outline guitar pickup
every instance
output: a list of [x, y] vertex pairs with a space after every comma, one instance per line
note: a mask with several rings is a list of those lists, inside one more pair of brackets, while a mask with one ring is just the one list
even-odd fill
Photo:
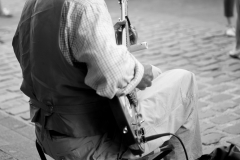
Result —
[[135, 135], [138, 136], [144, 136], [145, 134], [145, 129], [143, 128], [138, 129], [140, 130], [135, 130]]

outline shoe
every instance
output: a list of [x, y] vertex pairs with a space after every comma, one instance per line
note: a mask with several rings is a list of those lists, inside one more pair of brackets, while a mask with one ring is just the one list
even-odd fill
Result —
[[235, 37], [236, 33], [235, 28], [233, 27], [228, 27], [225, 32], [226, 35], [231, 37]]
[[0, 12], [0, 17], [4, 17], [9, 18], [13, 16], [8, 9], [4, 8], [3, 7], [1, 14]]
[[228, 53], [229, 56], [236, 59], [240, 59], [240, 49], [235, 50], [237, 49], [235, 49], [231, 51]]

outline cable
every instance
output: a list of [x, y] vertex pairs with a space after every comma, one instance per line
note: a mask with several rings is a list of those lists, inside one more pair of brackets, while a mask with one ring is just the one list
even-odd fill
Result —
[[173, 136], [177, 138], [180, 142], [184, 150], [185, 156], [186, 156], [186, 160], [188, 160], [188, 157], [187, 152], [183, 143], [181, 139], [177, 136], [171, 133], [162, 133], [164, 134], [159, 134], [147, 137], [144, 138], [144, 143], [149, 141], [154, 140], [161, 137], [168, 136], [172, 135]]

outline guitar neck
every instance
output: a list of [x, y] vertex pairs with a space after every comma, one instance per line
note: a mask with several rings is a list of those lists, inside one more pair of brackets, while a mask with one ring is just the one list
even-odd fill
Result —
[[128, 15], [128, 0], [120, 0], [120, 3], [119, 1], [121, 8], [121, 20], [126, 20], [126, 24], [122, 29], [122, 34], [121, 36], [122, 42], [120, 43], [128, 48], [130, 47], [129, 30], [129, 24], [126, 18]]

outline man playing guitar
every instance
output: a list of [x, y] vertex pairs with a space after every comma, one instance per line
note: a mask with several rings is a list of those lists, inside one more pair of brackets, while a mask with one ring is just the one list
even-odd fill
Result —
[[[184, 160], [185, 156], [181, 144], [173, 137], [163, 137], [145, 143], [143, 156], [133, 154], [132, 150], [134, 146], [125, 146], [122, 142], [122, 131], [118, 127], [110, 107], [109, 102], [115, 97], [126, 96], [136, 89], [138, 110], [144, 120], [141, 125], [145, 130], [145, 137], [157, 134], [169, 132], [174, 133], [182, 139], [187, 150], [190, 160], [194, 160], [201, 156], [202, 152], [197, 107], [197, 88], [194, 74], [185, 70], [178, 69], [161, 73], [160, 69], [148, 64], [142, 64], [131, 54], [126, 46], [116, 44], [115, 34], [111, 18], [104, 0], [27, 0], [22, 13], [19, 24], [13, 39], [13, 48], [22, 69], [23, 79], [21, 89], [30, 99], [31, 121], [35, 124], [37, 141], [38, 146], [48, 155], [57, 160], [114, 160], [122, 158], [127, 159], [152, 159], [160, 153], [159, 148], [166, 141], [174, 145], [174, 151], [167, 155], [167, 159]], [[136, 40], [135, 32], [132, 28], [133, 34], [133, 44]]]

